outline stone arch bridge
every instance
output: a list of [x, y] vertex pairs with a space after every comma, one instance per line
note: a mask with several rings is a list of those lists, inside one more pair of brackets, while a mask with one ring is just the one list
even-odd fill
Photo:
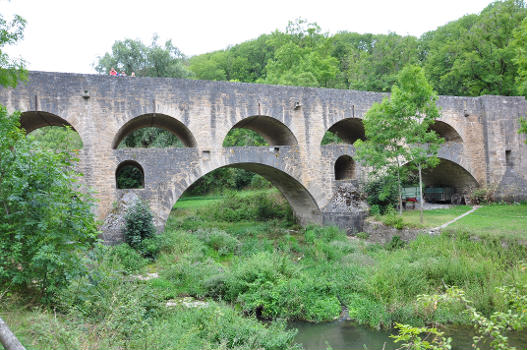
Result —
[[[96, 215], [103, 220], [112, 209], [112, 205], [126, 192], [133, 191], [148, 202], [155, 215], [158, 227], [162, 228], [174, 204], [186, 189], [203, 175], [221, 167], [236, 167], [256, 172], [271, 181], [286, 197], [301, 223], [342, 223], [355, 220], [354, 216], [335, 212], [331, 204], [339, 185], [364, 178], [367, 171], [353, 160], [355, 153], [353, 142], [364, 137], [362, 118], [373, 103], [381, 101], [387, 94], [370, 92], [161, 78], [140, 78], [60, 73], [30, 72], [28, 81], [13, 89], [0, 88], [0, 102], [10, 111], [21, 110], [21, 123], [27, 132], [49, 125], [68, 125], [78, 132], [83, 142], [79, 165], [85, 184], [92, 188], [98, 201]], [[527, 105], [524, 97], [483, 96], [474, 98], [470, 97], [440, 96], [438, 102], [442, 116], [433, 127], [447, 141], [440, 150], [441, 165], [425, 175], [425, 184], [450, 185], [461, 191], [466, 186], [487, 186], [495, 188], [497, 199], [518, 200], [527, 198], [527, 150], [523, 136], [518, 134], [519, 118], [526, 113]], [[183, 142], [185, 148], [163, 148], [134, 149], [116, 148], [123, 138], [136, 129], [153, 126], [169, 130]], [[256, 131], [266, 139], [270, 146], [258, 147], [222, 147], [224, 138], [232, 128], [246, 128]], [[144, 173], [144, 189], [121, 190], [116, 187], [116, 170], [124, 164], [135, 164]], [[337, 133], [347, 144], [321, 146], [321, 140], [327, 130]]]

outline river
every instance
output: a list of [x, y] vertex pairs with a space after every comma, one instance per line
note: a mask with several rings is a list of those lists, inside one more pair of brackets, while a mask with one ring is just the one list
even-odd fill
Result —
[[[389, 337], [392, 333], [382, 330], [376, 330], [371, 328], [359, 326], [349, 321], [337, 321], [333, 322], [316, 324], [304, 322], [295, 322], [290, 324], [291, 327], [299, 329], [295, 340], [303, 345], [305, 350], [320, 350], [329, 349], [338, 350], [342, 349], [379, 350], [383, 349], [388, 350], [394, 350], [401, 346], [400, 344], [394, 344], [392, 339]], [[449, 336], [453, 338], [453, 345], [452, 350], [467, 350], [472, 349], [472, 337], [474, 333], [473, 329], [464, 327], [453, 327], [451, 326], [445, 329], [445, 333]], [[518, 349], [527, 349], [527, 332], [523, 332], [509, 335], [510, 345], [514, 346]], [[491, 350], [488, 346], [482, 345], [481, 350]]]

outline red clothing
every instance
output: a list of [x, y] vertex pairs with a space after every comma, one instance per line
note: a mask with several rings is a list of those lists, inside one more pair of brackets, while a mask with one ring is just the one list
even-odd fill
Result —
[[115, 76], [117, 75], [117, 72], [115, 71], [110, 71], [110, 75]]

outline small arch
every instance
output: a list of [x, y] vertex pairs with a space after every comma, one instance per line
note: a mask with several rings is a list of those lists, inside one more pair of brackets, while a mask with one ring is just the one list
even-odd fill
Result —
[[348, 155], [341, 155], [336, 161], [334, 165], [335, 180], [349, 180], [354, 178], [355, 174], [355, 163], [352, 157]]
[[284, 124], [278, 120], [268, 116], [258, 115], [243, 119], [234, 125], [230, 130], [240, 128], [252, 130], [262, 136], [267, 143], [272, 146], [279, 145], [297, 145], [298, 143], [296, 138], [289, 128]]
[[144, 175], [144, 171], [142, 167], [138, 162], [131, 160], [127, 160], [120, 163], [117, 168], [115, 174], [116, 181], [116, 185], [117, 189], [140, 189], [145, 187]]
[[197, 143], [190, 130], [180, 121], [168, 115], [155, 113], [141, 115], [132, 119], [123, 125], [116, 134], [112, 143], [112, 148], [116, 149], [126, 136], [134, 131], [142, 128], [153, 127], [164, 129], [170, 132], [180, 139], [184, 146], [189, 147], [196, 147]]
[[450, 125], [447, 123], [440, 121], [436, 120], [431, 126], [430, 124], [429, 130], [431, 130], [435, 131], [438, 136], [444, 138], [446, 143], [447, 142], [451, 142], [462, 143], [463, 141], [461, 137], [457, 131]]
[[[359, 139], [366, 140], [365, 131], [362, 119], [356, 118], [345, 118], [332, 125], [326, 132], [323, 139], [323, 144], [334, 143], [339, 143], [352, 144]], [[332, 141], [336, 139], [338, 141]]]

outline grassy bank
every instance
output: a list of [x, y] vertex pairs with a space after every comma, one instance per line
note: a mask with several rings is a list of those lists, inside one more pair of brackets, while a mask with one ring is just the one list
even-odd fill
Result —
[[[85, 261], [91, 272], [76, 279], [58, 296], [56, 313], [14, 293], [0, 299], [0, 313], [29, 348], [97, 349], [145, 348], [166, 349], [181, 348], [294, 349], [294, 331], [286, 330], [283, 320], [329, 321], [338, 318], [345, 306], [354, 322], [375, 327], [390, 327], [395, 321], [420, 325], [431, 322], [469, 324], [469, 319], [454, 306], [442, 307], [434, 314], [424, 313], [416, 301], [417, 294], [441, 292], [445, 285], [455, 285], [464, 289], [477, 308], [486, 314], [506, 307], [495, 287], [524, 281], [527, 277], [522, 261], [527, 260], [527, 250], [513, 243], [503, 247], [497, 240], [474, 240], [464, 232], [420, 237], [407, 244], [399, 241], [385, 246], [350, 239], [336, 228], [299, 227], [294, 224], [289, 206], [277, 192], [266, 190], [237, 195], [230, 193], [223, 197], [186, 199], [177, 203], [169, 220], [164, 234], [145, 242], [146, 259], [126, 245], [111, 247], [97, 247]], [[209, 304], [199, 307], [186, 307], [177, 301], [189, 296]], [[143, 280], [136, 276], [155, 272], [154, 278]], [[167, 301], [177, 305], [167, 307]]]

